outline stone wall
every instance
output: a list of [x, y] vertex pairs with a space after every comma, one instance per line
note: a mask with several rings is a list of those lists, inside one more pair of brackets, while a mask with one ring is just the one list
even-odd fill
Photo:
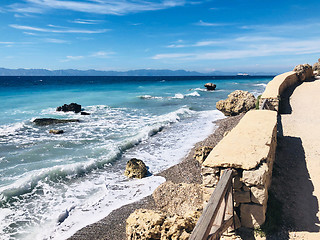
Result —
[[270, 185], [272, 174], [272, 170], [275, 154], [277, 139], [277, 112], [273, 111], [259, 110], [252, 110], [247, 113], [233, 130], [225, 137], [221, 141], [211, 152], [204, 162], [202, 166], [203, 183], [204, 193], [203, 197], [205, 202], [208, 201], [215, 188], [224, 169], [231, 168], [235, 170], [237, 174], [233, 181], [235, 210], [240, 218], [241, 226], [251, 228], [257, 227], [264, 223], [268, 197], [268, 189]]
[[259, 101], [260, 109], [265, 99], [267, 99], [269, 105], [272, 109], [273, 110], [278, 111], [279, 109], [279, 103], [281, 99], [281, 97], [285, 90], [292, 86], [296, 85], [299, 81], [299, 79], [296, 73], [297, 72], [292, 71], [291, 72], [287, 72], [279, 75], [275, 77], [272, 81], [270, 81], [266, 87], [266, 88]]

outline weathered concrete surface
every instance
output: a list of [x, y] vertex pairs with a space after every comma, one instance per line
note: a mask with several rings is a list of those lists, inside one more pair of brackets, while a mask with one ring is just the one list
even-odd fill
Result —
[[293, 71], [289, 72], [287, 72], [276, 76], [273, 80], [268, 83], [264, 92], [261, 97], [262, 99], [269, 98], [273, 98], [277, 99], [279, 95], [281, 95], [285, 89], [297, 83], [298, 79], [298, 78], [295, 72]]
[[[290, 239], [320, 239], [319, 227], [320, 223], [319, 203], [320, 197], [320, 104], [320, 79], [313, 82], [305, 82], [301, 85], [297, 87], [291, 96], [290, 103], [292, 110], [292, 114], [281, 114], [281, 120], [283, 135], [280, 140], [283, 146], [277, 150], [277, 155], [281, 157], [276, 161], [291, 163], [297, 158], [293, 166], [286, 165], [287, 169], [283, 169], [285, 175], [289, 168], [294, 168], [294, 175], [291, 175], [279, 182], [281, 187], [277, 193], [283, 197], [285, 211], [289, 211], [289, 215], [293, 218], [294, 231], [290, 235]], [[295, 168], [293, 167], [298, 164], [305, 167]], [[290, 155], [290, 152], [294, 152], [294, 155]], [[301, 149], [300, 154], [296, 151]]]
[[203, 164], [204, 167], [231, 167], [245, 169], [247, 170], [255, 168], [260, 162], [267, 158], [270, 149], [270, 145], [274, 137], [277, 120], [277, 112], [273, 111], [254, 110], [249, 112], [244, 116], [236, 127], [225, 137], [221, 141], [211, 152]]

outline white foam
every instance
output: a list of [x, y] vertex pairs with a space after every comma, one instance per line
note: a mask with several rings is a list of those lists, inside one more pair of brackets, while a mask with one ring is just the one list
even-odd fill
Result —
[[196, 91], [195, 91], [191, 93], [186, 95], [187, 96], [200, 97], [200, 94]]

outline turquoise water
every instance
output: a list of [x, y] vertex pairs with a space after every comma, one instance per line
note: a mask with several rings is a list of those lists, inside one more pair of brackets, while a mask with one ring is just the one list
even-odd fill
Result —
[[[224, 117], [215, 107], [216, 101], [226, 98], [228, 94], [237, 89], [246, 90], [257, 96], [263, 92], [266, 84], [272, 77], [137, 77], [0, 77], [0, 167], [0, 235], [7, 239], [65, 239], [81, 228], [104, 217], [113, 210], [123, 205], [140, 199], [150, 194], [164, 179], [153, 175], [177, 163], [185, 156], [195, 143], [208, 136], [215, 127], [213, 121]], [[149, 166], [150, 176], [141, 180], [128, 180], [123, 175], [126, 161], [133, 157], [140, 158]], [[71, 123], [52, 126], [35, 126], [32, 121], [36, 118], [78, 118], [80, 123]], [[92, 115], [87, 116], [71, 113], [55, 112], [56, 107], [71, 102], [81, 104], [85, 111]], [[206, 91], [203, 86], [207, 82], [213, 82], [218, 85], [216, 91]], [[61, 224], [56, 223], [60, 214], [69, 211], [69, 217]], [[48, 133], [51, 128], [65, 130], [63, 135], [52, 135]]]

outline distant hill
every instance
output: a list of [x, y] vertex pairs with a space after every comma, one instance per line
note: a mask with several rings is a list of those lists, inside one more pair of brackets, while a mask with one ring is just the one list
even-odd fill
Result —
[[[228, 72], [216, 71], [208, 73], [202, 73], [194, 71], [178, 70], [170, 70], [164, 69], [160, 70], [150, 69], [144, 69], [124, 71], [109, 71], [87, 70], [78, 70], [74, 69], [58, 70], [36, 69], [12, 69], [0, 68], [0, 76], [233, 76], [238, 74], [238, 72]], [[250, 75], [276, 75], [276, 73], [263, 73], [247, 73]]]

